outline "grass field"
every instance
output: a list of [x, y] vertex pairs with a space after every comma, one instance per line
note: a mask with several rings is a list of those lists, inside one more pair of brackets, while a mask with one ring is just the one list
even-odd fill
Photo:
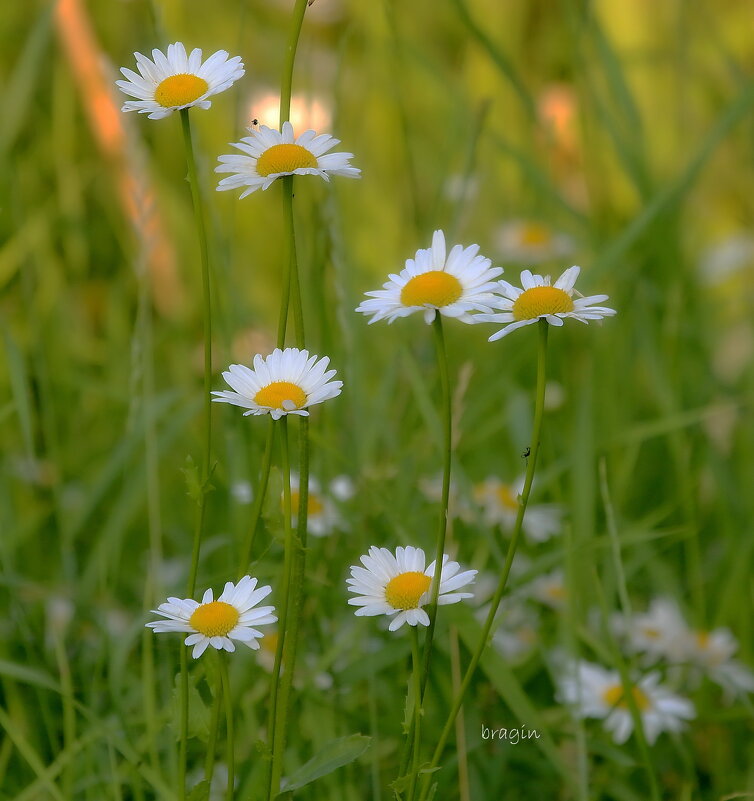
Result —
[[[754, 366], [754, 97], [751, 5], [741, 0], [683, 2], [470, 0], [317, 0], [306, 9], [293, 72], [291, 118], [296, 132], [332, 133], [362, 178], [289, 177], [239, 200], [239, 191], [216, 192], [215, 166], [254, 122], [275, 128], [289, 41], [302, 0], [123, 0], [2, 3], [0, 180], [0, 800], [252, 799], [284, 798], [388, 801], [556, 799], [632, 801], [754, 799], [754, 582]], [[441, 230], [450, 244], [477, 245], [516, 287], [523, 269], [555, 277], [580, 264], [579, 291], [608, 295], [614, 318], [549, 327], [541, 448], [537, 454], [535, 408], [544, 321], [488, 343], [499, 325], [443, 319], [452, 406], [450, 510], [444, 551], [477, 574], [472, 599], [438, 608], [429, 669], [411, 668], [428, 628], [388, 629], [387, 617], [355, 617], [345, 579], [370, 547], [420, 546], [434, 560], [447, 442], [445, 391], [436, 353], [437, 331], [418, 314], [369, 326], [356, 307]], [[221, 371], [272, 351], [277, 342], [328, 357], [344, 389], [302, 418], [244, 417], [238, 407], [212, 404], [210, 452], [206, 450], [206, 388], [226, 390]], [[267, 626], [261, 649], [191, 655], [180, 637], [144, 628], [168, 596], [196, 599], [247, 573], [273, 588], [267, 603], [290, 608], [287, 623]], [[175, 42], [243, 57], [246, 74], [202, 108], [156, 120], [120, 112], [119, 67]], [[212, 370], [206, 374], [203, 273], [181, 122], [189, 117], [208, 239]], [[458, 720], [447, 717], [483, 636], [486, 610], [505, 568], [513, 531], [522, 532], [491, 639], [470, 679]], [[652, 732], [650, 676], [686, 711], [675, 731]], [[304, 331], [293, 288], [284, 344], [278, 322], [289, 268], [291, 192]], [[590, 712], [566, 687], [582, 665], [599, 665], [615, 691], [584, 684], [600, 703]], [[529, 506], [516, 481], [536, 469]], [[309, 502], [295, 481], [310, 465]], [[263, 496], [265, 450], [271, 440], [269, 480]], [[308, 524], [295, 520], [297, 499], [308, 509]], [[539, 538], [536, 515], [555, 521]]]

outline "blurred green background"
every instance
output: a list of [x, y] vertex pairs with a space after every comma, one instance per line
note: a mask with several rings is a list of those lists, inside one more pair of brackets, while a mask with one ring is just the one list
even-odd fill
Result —
[[[311, 545], [305, 650], [291, 763], [307, 761], [315, 742], [361, 730], [375, 738], [367, 757], [300, 794], [302, 798], [391, 798], [387, 783], [396, 776], [408, 643], [379, 633], [373, 620], [355, 620], [345, 602], [347, 569], [369, 545], [432, 545], [436, 510], [416, 487], [439, 470], [439, 418], [431, 336], [419, 317], [371, 327], [352, 309], [442, 227], [453, 241], [479, 244], [513, 283], [524, 266], [558, 275], [570, 263], [582, 265], [581, 292], [608, 294], [619, 315], [601, 325], [567, 325], [551, 334], [550, 376], [561, 398], [547, 414], [536, 497], [564, 504], [569, 522], [563, 537], [530, 553], [535, 575], [566, 565], [570, 607], [545, 621], [540, 650], [575, 640], [588, 649], [587, 620], [601, 593], [615, 607], [618, 580], [609, 547], [598, 467], [603, 464], [618, 522], [623, 568], [637, 607], [656, 595], [672, 595], [697, 627], [729, 626], [740, 640], [742, 661], [752, 661], [754, 470], [752, 288], [754, 284], [754, 98], [751, 5], [744, 0], [559, 2], [511, 0], [316, 0], [306, 15], [294, 79], [293, 125], [333, 133], [364, 173], [361, 181], [297, 181], [295, 203], [309, 348], [330, 358], [345, 383], [342, 397], [313, 414], [313, 472], [323, 481], [348, 473], [358, 489], [343, 531]], [[211, 233], [216, 377], [232, 361], [248, 362], [274, 345], [283, 254], [279, 185], [242, 200], [215, 190], [214, 165], [253, 120], [275, 126], [279, 83], [292, 3], [281, 0], [121, 0], [114, 2], [4, 3], [0, 9], [2, 113], [0, 120], [0, 582], [1, 798], [174, 798], [175, 753], [170, 702], [178, 643], [143, 634], [144, 612], [185, 585], [194, 512], [181, 470], [199, 454], [202, 356], [199, 262], [178, 119], [151, 120], [117, 112], [123, 100], [113, 85], [119, 66], [174, 41], [243, 56], [247, 75], [206, 110], [192, 112]], [[635, 753], [599, 738], [576, 741], [537, 654], [517, 674], [552, 735], [554, 757], [531, 745], [485, 751], [474, 726], [522, 712], [499, 676], [481, 674], [468, 703], [471, 798], [647, 798]], [[519, 474], [529, 437], [536, 343], [531, 328], [489, 345], [490, 327], [450, 323], [446, 327], [456, 399], [455, 469], [460, 493], [493, 472], [510, 481]], [[688, 735], [657, 750], [657, 771], [668, 798], [712, 798], [754, 790], [751, 705], [719, 707], [708, 687], [697, 700], [698, 718]], [[214, 407], [216, 471], [198, 585], [218, 586], [238, 569], [234, 560], [249, 516], [232, 487], [256, 477], [265, 425], [230, 408]], [[265, 719], [266, 676], [249, 653], [232, 665], [238, 701], [243, 793], [255, 782], [254, 742]], [[451, 540], [463, 563], [495, 572], [503, 551], [496, 532], [458, 521]], [[274, 585], [281, 553], [275, 476], [252, 570]], [[435, 678], [426, 736], [439, 729], [451, 690], [449, 678]], [[459, 797], [453, 756], [441, 776], [439, 799]], [[369, 670], [362, 659], [376, 637], [384, 646]], [[589, 794], [576, 778], [582, 758], [589, 763]], [[201, 765], [202, 727], [198, 724], [192, 754]], [[164, 729], [145, 726], [151, 702]], [[333, 684], [325, 691], [314, 680], [324, 671]], [[195, 668], [198, 692], [207, 699], [200, 666]], [[437, 665], [450, 664], [445, 644]]]

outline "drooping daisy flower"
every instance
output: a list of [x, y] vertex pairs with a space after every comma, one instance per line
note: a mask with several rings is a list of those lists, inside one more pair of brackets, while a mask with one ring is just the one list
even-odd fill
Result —
[[125, 94], [138, 99], [126, 101], [121, 110], [147, 113], [150, 119], [160, 119], [178, 110], [194, 106], [206, 109], [211, 106], [210, 97], [226, 90], [245, 73], [243, 62], [239, 56], [231, 58], [225, 50], [217, 51], [202, 63], [202, 51], [196, 47], [188, 56], [183, 44], [178, 42], [168, 46], [167, 56], [157, 49], [152, 50], [152, 60], [138, 52], [134, 54], [140, 73], [121, 67], [121, 72], [128, 80], [116, 80], [116, 84]]
[[[344, 476], [339, 476], [330, 483], [327, 492], [323, 491], [319, 481], [315, 477], [310, 475], [307, 499], [307, 529], [313, 536], [322, 537], [328, 535], [335, 529], [344, 525], [343, 519], [333, 499], [346, 500], [350, 497], [352, 490], [351, 480]], [[291, 473], [291, 494], [292, 524], [295, 528], [297, 521], [297, 512], [299, 504], [300, 480], [297, 474]]]
[[[349, 591], [357, 595], [348, 599], [348, 604], [359, 607], [354, 614], [358, 616], [394, 615], [389, 627], [391, 632], [405, 624], [429, 626], [429, 617], [422, 607], [429, 602], [431, 582], [435, 575], [435, 561], [425, 568], [426, 560], [423, 549], [410, 546], [397, 548], [395, 554], [387, 549], [372, 546], [368, 554], [360, 557], [363, 566], [351, 566], [351, 577], [347, 581]], [[473, 597], [472, 593], [457, 592], [463, 587], [473, 582], [477, 570], [460, 572], [460, 565], [444, 554], [440, 577], [438, 604], [444, 605], [456, 603], [465, 598]]]
[[400, 274], [391, 274], [381, 290], [366, 292], [369, 299], [362, 302], [356, 310], [366, 315], [371, 315], [370, 324], [386, 318], [388, 323], [422, 310], [426, 324], [432, 323], [438, 310], [442, 316], [457, 318], [466, 323], [474, 322], [469, 311], [491, 312], [496, 306], [494, 292], [498, 286], [493, 280], [503, 273], [502, 268], [492, 267], [489, 259], [478, 255], [479, 245], [465, 247], [456, 244], [447, 254], [444, 232], [438, 229], [434, 234], [431, 248], [418, 250], [414, 258], [407, 260]]
[[[587, 662], [578, 662], [562, 671], [559, 683], [559, 700], [572, 706], [576, 715], [582, 718], [598, 718], [603, 720], [604, 727], [612, 733], [614, 741], [619, 744], [624, 743], [633, 732], [634, 724], [620, 674]], [[647, 741], [652, 745], [662, 731], [677, 732], [683, 729], [686, 721], [695, 718], [694, 706], [690, 701], [675, 694], [659, 684], [661, 675], [655, 672], [638, 679], [630, 689], [642, 720], [642, 725]]]
[[337, 396], [341, 393], [342, 382], [330, 380], [337, 374], [335, 370], [327, 370], [329, 357], [309, 356], [309, 351], [292, 348], [276, 349], [268, 356], [255, 355], [253, 362], [254, 370], [243, 365], [233, 364], [222, 375], [234, 391], [212, 391], [214, 402], [224, 402], [245, 408], [244, 416], [270, 413], [275, 421], [288, 414], [308, 416], [306, 408]]
[[233, 154], [220, 156], [215, 172], [232, 174], [218, 182], [218, 191], [245, 188], [239, 198], [245, 197], [258, 189], [266, 190], [276, 179], [286, 175], [316, 175], [329, 182], [329, 175], [338, 175], [351, 178], [359, 178], [362, 171], [350, 165], [351, 153], [328, 153], [340, 141], [326, 134], [318, 135], [311, 129], [295, 138], [291, 122], [285, 121], [281, 132], [263, 125], [258, 128], [246, 128], [251, 135], [231, 144], [245, 155]]
[[474, 321], [501, 322], [509, 324], [488, 338], [490, 342], [497, 340], [516, 329], [534, 323], [543, 318], [551, 325], [562, 326], [565, 318], [573, 318], [585, 323], [591, 320], [598, 320], [616, 313], [613, 309], [592, 304], [599, 303], [607, 299], [608, 295], [597, 295], [573, 299], [574, 285], [580, 271], [579, 266], [572, 266], [566, 270], [552, 286], [550, 276], [533, 275], [528, 269], [521, 272], [521, 289], [503, 280], [499, 281], [497, 286], [503, 297], [498, 296], [493, 304], [496, 308], [503, 309], [502, 313], [491, 314], [487, 313], [475, 315]]
[[554, 230], [542, 223], [530, 220], [516, 219], [504, 223], [495, 233], [495, 244], [502, 259], [507, 262], [536, 264], [553, 259], [563, 259], [572, 254], [575, 248], [572, 238], [566, 234]]
[[201, 604], [192, 599], [182, 599], [170, 597], [153, 612], [167, 619], [147, 623], [156, 633], [171, 632], [187, 633], [185, 644], [193, 647], [193, 657], [198, 658], [210, 645], [218, 650], [235, 651], [234, 641], [240, 642], [255, 650], [260, 647], [257, 641], [265, 635], [254, 626], [265, 625], [276, 621], [275, 606], [256, 607], [258, 603], [272, 592], [270, 585], [257, 588], [257, 579], [247, 575], [236, 584], [227, 582], [221, 595], [215, 602], [212, 589], [205, 590]]
[[[482, 508], [485, 521], [488, 525], [499, 525], [507, 531], [514, 526], [520, 506], [519, 496], [523, 490], [525, 477], [521, 476], [513, 484], [507, 484], [492, 476], [474, 487], [474, 498]], [[528, 540], [535, 543], [544, 542], [560, 531], [561, 527], [562, 509], [556, 504], [528, 504], [523, 522], [523, 530]]]

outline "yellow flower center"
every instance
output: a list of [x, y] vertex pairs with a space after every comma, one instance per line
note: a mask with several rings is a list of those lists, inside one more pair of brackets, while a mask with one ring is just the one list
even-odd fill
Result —
[[698, 647], [702, 650], [708, 650], [710, 643], [710, 634], [705, 631], [697, 631], [695, 635], [696, 642]]
[[190, 625], [198, 632], [208, 637], [225, 636], [235, 627], [239, 619], [239, 611], [230, 604], [220, 601], [214, 601], [200, 606], [194, 611], [189, 620]]
[[298, 385], [285, 381], [275, 381], [260, 389], [254, 397], [254, 402], [260, 406], [268, 408], [281, 409], [288, 411], [301, 408], [306, 404], [307, 395]]
[[[310, 491], [307, 500], [307, 504], [308, 516], [311, 517], [322, 514], [324, 510], [324, 505], [321, 499]], [[300, 501], [300, 492], [294, 489], [291, 493], [291, 506], [295, 514], [298, 509]]]
[[[618, 707], [624, 709], [629, 707], [624, 695], [624, 687], [619, 684], [608, 687], [603, 691], [602, 698], [606, 704], [612, 707]], [[639, 711], [645, 711], [651, 707], [651, 703], [649, 698], [642, 690], [637, 687], [632, 687], [632, 694], [636, 705]]]
[[538, 286], [526, 290], [514, 301], [512, 309], [515, 320], [520, 321], [538, 318], [543, 315], [561, 313], [573, 311], [574, 305], [570, 296], [564, 290], [550, 286]]
[[196, 75], [183, 73], [171, 76], [163, 80], [158, 86], [155, 92], [155, 101], [165, 108], [187, 105], [195, 101], [207, 92], [209, 87], [207, 81]]
[[548, 244], [552, 238], [549, 229], [545, 226], [541, 224], [532, 222], [524, 224], [521, 229], [520, 235], [522, 244], [529, 246], [540, 246]]
[[258, 158], [256, 168], [258, 175], [265, 177], [272, 174], [289, 173], [301, 168], [317, 168], [317, 159], [309, 150], [297, 144], [285, 143], [271, 146]]
[[658, 629], [651, 627], [644, 627], [643, 630], [644, 635], [649, 639], [660, 639], [661, 633]]
[[509, 511], [516, 512], [518, 511], [518, 500], [517, 495], [514, 494], [510, 486], [506, 485], [501, 485], [496, 491], [497, 498], [503, 508]]
[[423, 573], [416, 571], [411, 571], [399, 574], [389, 581], [385, 589], [386, 600], [393, 608], [401, 610], [418, 608], [420, 598], [430, 588], [431, 578]]
[[400, 297], [401, 303], [406, 306], [418, 306], [429, 305], [437, 307], [442, 307], [452, 304], [461, 297], [463, 290], [461, 283], [456, 277], [444, 271], [438, 270], [432, 270], [418, 275], [410, 279], [402, 289]]

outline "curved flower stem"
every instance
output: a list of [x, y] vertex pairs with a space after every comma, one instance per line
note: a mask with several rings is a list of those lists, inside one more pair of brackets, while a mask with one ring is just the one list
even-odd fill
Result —
[[268, 746], [273, 749], [269, 778], [268, 799], [275, 798], [279, 784], [275, 785], [273, 780], [274, 776], [275, 758], [274, 745], [277, 730], [280, 725], [278, 697], [283, 659], [283, 653], [287, 632], [293, 549], [293, 536], [291, 520], [291, 480], [287, 415], [280, 418], [280, 432], [283, 478], [283, 504], [285, 547], [280, 615], [278, 625], [278, 639], [275, 656], [271, 685], [269, 714], [267, 738]]
[[411, 629], [412, 657], [412, 675], [414, 698], [413, 735], [413, 746], [412, 763], [410, 783], [406, 801], [414, 801], [419, 766], [421, 722], [422, 708], [421, 662], [419, 651], [419, 637], [417, 629], [414, 625]]
[[[473, 655], [452, 705], [431, 761], [430, 769], [437, 767], [446, 743], [464, 698], [488, 640], [507, 582], [522, 530], [522, 526], [533, 482], [539, 450], [543, 416], [546, 378], [546, 364], [547, 344], [549, 324], [543, 318], [538, 321], [539, 339], [536, 393], [532, 438], [524, 485], [521, 495], [518, 511], [503, 569], [485, 621], [479, 643]], [[420, 801], [426, 801], [429, 792], [432, 773], [426, 773], [423, 778]]]
[[234, 736], [233, 704], [231, 693], [228, 666], [228, 661], [225, 654], [220, 653], [220, 673], [226, 720], [226, 758], [228, 774], [228, 781], [226, 795], [226, 801], [233, 801], [235, 779]]
[[[211, 457], [211, 379], [212, 371], [211, 348], [212, 337], [211, 316], [211, 294], [208, 245], [195, 159], [189, 113], [189, 109], [181, 109], [180, 114], [195, 224], [199, 241], [202, 275], [203, 297], [204, 356], [204, 380], [203, 384], [204, 402], [204, 444], [200, 468], [200, 494], [193, 540], [191, 561], [187, 589], [188, 597], [192, 597], [195, 590], [209, 481]], [[188, 732], [188, 686], [188, 659], [186, 648], [181, 648], [180, 710], [179, 785], [179, 798], [185, 799], [186, 763]]]
[[253, 545], [266, 495], [271, 467], [275, 428], [275, 421], [270, 417], [262, 460], [262, 466], [259, 481], [255, 493], [247, 539], [241, 554], [239, 566], [239, 579], [248, 573]]
[[281, 130], [284, 122], [289, 121], [292, 89], [293, 72], [298, 42], [307, 6], [309, 0], [297, 0], [294, 7], [291, 31], [287, 47], [281, 84], [280, 111], [279, 120]]

